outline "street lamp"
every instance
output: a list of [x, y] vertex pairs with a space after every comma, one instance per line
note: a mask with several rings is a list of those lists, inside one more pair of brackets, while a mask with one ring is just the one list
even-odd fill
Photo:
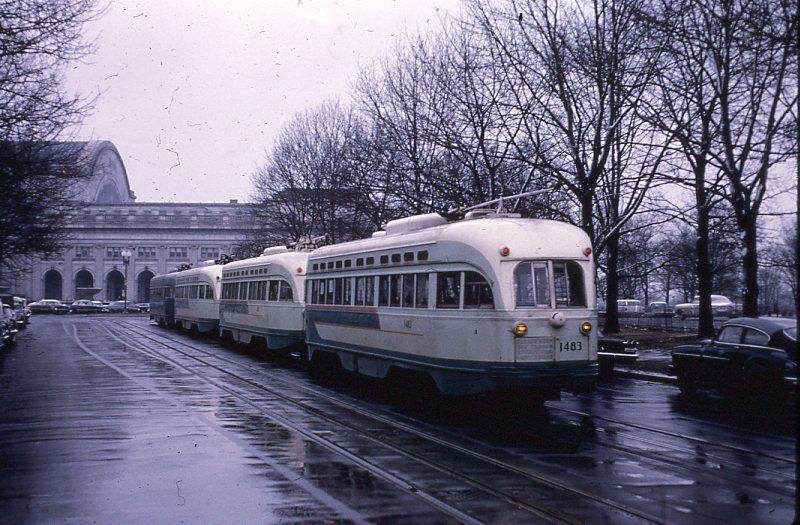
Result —
[[130, 260], [132, 254], [131, 250], [126, 248], [121, 251], [122, 260], [124, 267], [124, 285], [123, 289], [124, 299], [124, 312], [127, 312], [127, 298], [128, 276], [128, 268]]

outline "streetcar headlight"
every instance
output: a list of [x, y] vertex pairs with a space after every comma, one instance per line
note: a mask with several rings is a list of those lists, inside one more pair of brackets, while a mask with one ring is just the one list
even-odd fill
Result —
[[587, 322], [582, 323], [580, 329], [582, 333], [587, 334], [591, 331], [592, 327], [591, 323], [587, 321]]
[[522, 322], [517, 322], [514, 327], [513, 330], [514, 335], [518, 337], [522, 337], [526, 335], [528, 330], [526, 324]]

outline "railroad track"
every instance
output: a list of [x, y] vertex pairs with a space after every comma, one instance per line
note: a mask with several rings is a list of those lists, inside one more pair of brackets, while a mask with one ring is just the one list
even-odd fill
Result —
[[[369, 418], [414, 434], [422, 438], [452, 448], [500, 468], [528, 476], [533, 474], [528, 470], [522, 469], [505, 461], [480, 453], [427, 432], [420, 431], [419, 426], [430, 428], [425, 422], [389, 411], [379, 410], [389, 416], [377, 414], [375, 410], [366, 410], [362, 407], [347, 402], [326, 392], [304, 385], [289, 381], [284, 377], [207, 350], [196, 345], [140, 326], [128, 325], [128, 329], [140, 336], [159, 342], [152, 335], [201, 353], [206, 356], [267, 377], [272, 381], [278, 381], [292, 388], [301, 390]], [[690, 462], [667, 458], [657, 453], [612, 443], [607, 443], [595, 438], [597, 445], [662, 464], [666, 464], [683, 472], [688, 472], [740, 482], [741, 478], [727, 470], [707, 468], [695, 465]], [[710, 452], [704, 452], [704, 456], [709, 462], [724, 465], [729, 464], [751, 470], [757, 468], [763, 472], [786, 477], [787, 483], [791, 484], [791, 475], [719, 457]], [[670, 443], [657, 442], [638, 436], [627, 436], [627, 438], [656, 447], [669, 449], [696, 455], [698, 450], [679, 447]], [[788, 497], [794, 495], [791, 488], [785, 489], [764, 483], [755, 478], [750, 478], [747, 483], [771, 494], [778, 493]], [[534, 476], [537, 481], [545, 480], [568, 490], [575, 490], [562, 482], [541, 476]], [[414, 426], [396, 421], [396, 417], [402, 417], [411, 422]], [[599, 497], [598, 501], [608, 504], [607, 498]], [[570, 411], [574, 414], [585, 416], [590, 415], [576, 411]], [[585, 497], [593, 497], [583, 491], [579, 493]], [[708, 446], [714, 443], [704, 440]], [[741, 447], [733, 447], [738, 451], [742, 451]], [[619, 509], [619, 504], [610, 501]], [[667, 433], [672, 437], [676, 433]], [[546, 466], [542, 461], [535, 461]], [[436, 429], [441, 434], [443, 430]], [[613, 432], [608, 430], [609, 436]]]
[[[767, 453], [758, 450], [746, 448], [679, 433], [641, 424], [566, 408], [549, 405], [548, 410], [557, 411], [584, 418], [598, 419], [613, 424], [689, 442], [732, 451], [741, 454], [753, 455], [791, 464], [796, 464], [796, 459]], [[124, 323], [144, 336], [145, 332], [198, 351], [208, 356], [249, 370], [258, 373], [266, 373], [273, 379], [287, 383], [286, 379], [256, 367], [220, 355], [194, 345], [189, 345], [184, 340], [166, 335], [155, 330], [151, 330], [129, 323]], [[334, 397], [326, 392], [308, 386], [291, 383], [293, 388], [299, 388], [337, 404], [358, 411], [368, 416], [375, 415], [362, 408]], [[638, 436], [630, 436], [631, 439], [647, 444], [695, 454], [696, 450], [679, 446], [661, 441], [654, 441]], [[705, 451], [707, 457], [718, 462], [742, 467], [755, 468], [748, 463], [732, 461], [716, 455], [712, 452]], [[612, 447], [619, 451], [642, 455], [642, 451], [628, 448], [613, 444], [606, 444], [598, 442], [599, 445]], [[777, 475], [786, 476], [786, 473], [760, 467], [756, 468]], [[668, 462], [666, 459], [646, 455], [651, 459]], [[415, 423], [424, 423], [415, 419]], [[492, 408], [488, 407], [487, 412]]]
[[[378, 414], [315, 389], [292, 382], [266, 371], [208, 351], [180, 340], [128, 323], [124, 323], [127, 334], [116, 324], [106, 327], [113, 338], [132, 348], [144, 352], [151, 352], [193, 374], [201, 376], [195, 369], [190, 370], [163, 353], [143, 345], [131, 337], [142, 337], [262, 391], [266, 392], [309, 413], [360, 434], [389, 448], [393, 451], [484, 491], [519, 508], [526, 509], [535, 515], [552, 522], [581, 523], [582, 519], [534, 502], [526, 500], [492, 486], [487, 482], [462, 473], [447, 465], [401, 446], [378, 433], [367, 429], [367, 425], [356, 425], [348, 418], [336, 417], [283, 392], [259, 383], [203, 358], [180, 349], [176, 344], [214, 359], [237, 367], [281, 383], [292, 390], [301, 390], [354, 413], [444, 448], [451, 452], [499, 469], [525, 480], [527, 485], [534, 484], [556, 492], [559, 501], [565, 501], [564, 497], [590, 501], [633, 519], [638, 522], [665, 523], [664, 519], [548, 477], [519, 467], [510, 463], [473, 450], [397, 420], [394, 414], [386, 415]], [[122, 338], [112, 332], [115, 327], [121, 332]]]

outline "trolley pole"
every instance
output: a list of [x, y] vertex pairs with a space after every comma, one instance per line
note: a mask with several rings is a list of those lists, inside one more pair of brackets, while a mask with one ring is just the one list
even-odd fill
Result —
[[124, 309], [124, 313], [127, 313], [127, 300], [128, 278], [128, 269], [130, 260], [132, 253], [129, 249], [125, 248], [121, 252], [124, 269], [124, 284], [123, 289]]

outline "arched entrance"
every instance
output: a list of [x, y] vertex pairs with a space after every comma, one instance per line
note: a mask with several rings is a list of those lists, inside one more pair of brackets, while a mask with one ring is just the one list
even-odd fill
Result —
[[94, 288], [94, 278], [92, 273], [86, 269], [81, 269], [75, 276], [74, 282], [75, 292], [74, 296], [76, 300], [91, 300], [100, 289], [98, 288]]
[[51, 269], [44, 274], [44, 299], [51, 299], [62, 300], [62, 276], [57, 270]]
[[91, 288], [94, 284], [93, 279], [93, 275], [88, 270], [82, 269], [76, 274], [75, 281], [75, 288]]
[[154, 273], [147, 269], [145, 269], [137, 276], [137, 303], [150, 303], [150, 280], [154, 277]]
[[124, 277], [122, 273], [117, 270], [111, 270], [106, 277], [106, 299], [110, 301], [123, 300], [124, 281]]

